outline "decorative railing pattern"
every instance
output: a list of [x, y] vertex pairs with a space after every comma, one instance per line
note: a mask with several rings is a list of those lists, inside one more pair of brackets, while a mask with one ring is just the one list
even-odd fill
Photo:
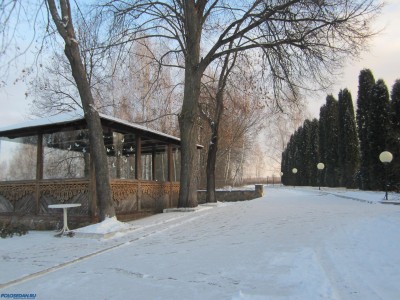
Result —
[[70, 215], [80, 215], [85, 216], [89, 215], [90, 209], [89, 180], [64, 180], [62, 181], [45, 181], [39, 182], [39, 211], [41, 214], [54, 213], [60, 213], [53, 209], [49, 209], [47, 205], [54, 204], [75, 203], [79, 203], [82, 205], [76, 208], [70, 209]]
[[179, 194], [180, 184], [176, 182], [172, 182], [174, 183], [171, 183], [171, 193], [176, 196]]
[[157, 199], [162, 197], [162, 196], [166, 194], [170, 194], [170, 186], [171, 185], [162, 183], [154, 182], [142, 182], [141, 185], [141, 191], [145, 194], [149, 196], [153, 199]]
[[134, 196], [136, 197], [138, 190], [138, 182], [136, 181], [120, 180], [113, 180], [111, 183], [112, 191], [113, 195], [112, 195], [114, 203], [119, 203], [125, 200], [130, 197]]
[[0, 213], [44, 214], [51, 213], [55, 213], [54, 210], [48, 210], [48, 204], [75, 203], [81, 203], [82, 207], [74, 209], [74, 213], [80, 215], [87, 215], [89, 211], [89, 180], [72, 180], [52, 181], [42, 180], [44, 181], [14, 182], [0, 183]]
[[179, 182], [142, 182], [140, 183], [142, 195], [141, 198], [141, 207], [144, 209], [154, 208], [156, 212], [162, 212], [163, 209], [166, 208], [176, 207], [178, 202], [179, 186]]
[[64, 203], [68, 202], [72, 199], [79, 195], [87, 195], [89, 192], [89, 181], [80, 181], [76, 182], [63, 181], [63, 182], [39, 183], [40, 195], [48, 195], [52, 197], [56, 203]]
[[[52, 204], [71, 203], [81, 203], [80, 207], [71, 209], [70, 215], [93, 217], [96, 213], [95, 203], [91, 203], [90, 190], [90, 184], [89, 180], [77, 180], [47, 180], [23, 182], [0, 182], [0, 214], [20, 213], [24, 214], [37, 215], [56, 214], [60, 212], [52, 209], [48, 209], [48, 205]], [[177, 199], [179, 191], [179, 183], [175, 182], [159, 182], [128, 180], [111, 180], [113, 202], [114, 201], [117, 214], [131, 214], [142, 210], [158, 212], [164, 208], [175, 207], [177, 203]]]
[[0, 184], [0, 196], [2, 196], [6, 199], [12, 203], [14, 203], [28, 195], [34, 194], [36, 189], [36, 184], [34, 183], [15, 183], [9, 182], [4, 184]]

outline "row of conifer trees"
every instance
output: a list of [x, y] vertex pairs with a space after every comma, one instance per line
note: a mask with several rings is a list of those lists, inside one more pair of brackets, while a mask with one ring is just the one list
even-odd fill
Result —
[[[291, 137], [282, 155], [281, 171], [283, 185], [297, 185], [357, 188], [365, 190], [379, 190], [384, 189], [387, 182], [390, 190], [399, 190], [400, 186], [400, 80], [396, 80], [390, 94], [384, 81], [380, 79], [376, 81], [370, 69], [363, 69], [359, 75], [359, 80], [356, 113], [354, 109], [351, 93], [346, 89], [340, 90], [337, 101], [332, 95], [328, 95], [325, 104], [321, 107], [319, 119], [307, 120], [296, 131]], [[385, 165], [379, 160], [379, 156], [382, 151], [390, 151], [393, 155], [393, 161], [389, 164]], [[322, 171], [317, 169], [317, 164], [321, 162], [326, 166]], [[293, 173], [293, 168], [297, 168], [297, 174]]]

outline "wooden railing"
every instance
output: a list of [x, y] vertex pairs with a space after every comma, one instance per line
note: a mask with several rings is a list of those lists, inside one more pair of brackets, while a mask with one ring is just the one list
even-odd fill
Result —
[[[68, 213], [70, 216], [83, 217], [94, 220], [97, 218], [97, 212], [96, 201], [90, 181], [86, 179], [74, 180], [67, 179], [63, 180], [16, 181], [12, 182], [0, 182], [0, 215], [6, 216], [19, 215], [34, 216], [38, 217], [59, 214], [60, 212], [56, 210], [47, 208], [51, 204], [74, 203], [81, 203], [80, 207], [70, 209]], [[129, 216], [141, 212], [153, 213], [160, 212], [165, 208], [176, 207], [177, 205], [179, 189], [179, 182], [162, 182], [130, 180], [117, 180], [115, 179], [111, 181], [112, 195], [117, 215]]]

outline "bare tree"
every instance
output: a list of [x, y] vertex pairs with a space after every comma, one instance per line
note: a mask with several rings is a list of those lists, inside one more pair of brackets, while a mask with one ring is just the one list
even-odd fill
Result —
[[[222, 96], [222, 91], [218, 89], [221, 77], [214, 79], [215, 75], [207, 73], [207, 81], [203, 80], [203, 86], [200, 101], [200, 110], [204, 120], [201, 124], [201, 138], [200, 143], [204, 145], [208, 145], [208, 152], [201, 155], [201, 164], [208, 166], [204, 169], [200, 170], [202, 187], [208, 185], [208, 190], [213, 194], [211, 185], [215, 182], [215, 187], [219, 187], [233, 184], [233, 182], [240, 184], [245, 171], [245, 164], [250, 161], [248, 158], [256, 140], [256, 136], [260, 131], [260, 127], [265, 116], [265, 112], [264, 99], [260, 99], [261, 95], [254, 84], [258, 80], [252, 76], [248, 76], [241, 70], [237, 70], [239, 66], [243, 67], [241, 63], [237, 63], [236, 68], [232, 69]], [[216, 151], [215, 163], [216, 167], [212, 168], [212, 163], [209, 158], [213, 156], [209, 151]], [[218, 110], [220, 115], [218, 120], [217, 106], [221, 107]], [[216, 70], [217, 74], [221, 70]], [[217, 126], [213, 123], [218, 122]], [[217, 93], [221, 94], [217, 97]], [[209, 197], [208, 201], [212, 201]], [[215, 174], [212, 173], [214, 169]]]
[[114, 110], [124, 111], [125, 116], [123, 118], [133, 122], [139, 123], [154, 129], [174, 134], [177, 126], [176, 121], [177, 112], [179, 108], [177, 104], [179, 98], [175, 92], [176, 83], [171, 77], [170, 70], [166, 68], [161, 68], [154, 58], [154, 52], [159, 52], [161, 46], [150, 41], [146, 40], [141, 40], [130, 45], [130, 49], [126, 52], [124, 61], [114, 62], [119, 65], [115, 69], [110, 86], [111, 94]]
[[[41, 16], [44, 20], [44, 26], [43, 35], [52, 35], [54, 30], [62, 39], [64, 43], [64, 52], [70, 64], [71, 70], [80, 98], [89, 130], [90, 150], [91, 158], [94, 162], [98, 205], [100, 213], [100, 220], [115, 216], [115, 212], [111, 195], [111, 189], [107, 164], [107, 159], [104, 145], [102, 128], [99, 115], [96, 109], [91, 87], [89, 82], [91, 75], [85, 68], [83, 62], [78, 39], [74, 27], [72, 15], [72, 9], [69, 0], [59, 0], [57, 4], [55, 0], [47, 0], [30, 3], [17, 0], [13, 1], [2, 1], [0, 4], [0, 19], [5, 22], [0, 27], [0, 33], [3, 42], [6, 41], [5, 45], [15, 44], [18, 39], [14, 33], [17, 32], [22, 15], [24, 15], [29, 22], [29, 29], [33, 34], [32, 41], [36, 39]], [[4, 49], [3, 43], [0, 54], [2, 58], [6, 57], [7, 45]], [[50, 19], [54, 22], [55, 28], [52, 28]], [[43, 43], [39, 48], [39, 52], [43, 50]], [[21, 53], [19, 50], [13, 59]], [[29, 44], [27, 46], [22, 49], [29, 49]], [[29, 19], [31, 13], [33, 18]]]
[[34, 179], [36, 175], [36, 159], [35, 161], [36, 153], [36, 149], [35, 144], [30, 144], [21, 144], [16, 147], [13, 152], [12, 156], [8, 162], [8, 172], [4, 173], [8, 176], [5, 177], [6, 180], [19, 180]]
[[42, 65], [37, 72], [37, 75], [30, 83], [28, 91], [28, 95], [33, 98], [30, 108], [31, 114], [42, 117], [82, 109], [82, 105], [77, 91], [76, 84], [71, 74], [70, 64], [64, 54], [55, 52], [49, 61]]
[[[213, 99], [205, 102], [200, 101], [200, 111], [203, 118], [207, 121], [210, 128], [210, 140], [208, 143], [207, 164], [206, 168], [207, 184], [207, 194], [206, 198], [207, 202], [215, 202], [216, 170], [218, 148], [221, 139], [224, 140], [223, 131], [220, 127], [228, 117], [225, 111], [229, 106], [225, 108], [225, 98], [233, 103], [238, 109], [236, 109], [237, 113], [232, 114], [233, 130], [231, 133], [232, 139], [229, 143], [236, 143], [251, 131], [251, 129], [257, 127], [261, 118], [258, 112], [262, 112], [268, 97], [258, 83], [262, 82], [262, 78], [256, 76], [258, 71], [249, 61], [253, 61], [243, 53], [234, 52], [236, 53], [229, 53], [223, 58], [221, 58], [221, 67], [217, 66], [218, 77], [215, 89], [207, 89], [209, 97]], [[242, 172], [247, 152], [246, 142], [241, 144], [240, 151], [240, 161], [238, 169]], [[230, 152], [233, 147], [229, 146]], [[249, 141], [249, 143], [254, 143], [254, 141]]]
[[[144, 37], [162, 40], [170, 46], [170, 50], [162, 55], [158, 61], [162, 64], [165, 58], [176, 58], [176, 65], [183, 67], [185, 71], [183, 103], [179, 117], [181, 140], [181, 180], [179, 206], [195, 206], [197, 202], [195, 172], [198, 105], [202, 76], [208, 66], [217, 59], [229, 53], [259, 49], [258, 53], [262, 58], [262, 66], [265, 71], [265, 79], [269, 81], [274, 95], [277, 100], [287, 86], [292, 90], [297, 86], [307, 87], [310, 82], [325, 83], [327, 71], [333, 71], [341, 66], [345, 57], [358, 55], [372, 33], [370, 26], [373, 18], [379, 13], [381, 6], [373, 0], [346, 0], [332, 1], [299, 0], [281, 1], [274, 0], [260, 1], [189, 0], [185, 1], [171, 0], [164, 1], [140, 0], [128, 2], [115, 0], [103, 4], [115, 12], [115, 24], [120, 27], [114, 43], [123, 43]], [[233, 42], [234, 48], [227, 47]]]
[[[82, 106], [78, 89], [76, 83], [72, 74], [71, 65], [68, 59], [60, 49], [58, 44], [46, 50], [41, 56], [45, 56], [50, 57], [40, 64], [35, 72], [34, 79], [30, 82], [29, 95], [34, 98], [31, 108], [33, 114], [39, 116], [62, 113], [66, 111], [81, 110]], [[115, 66], [110, 63], [110, 55], [116, 54], [101, 50], [96, 47], [100, 43], [99, 38], [101, 27], [101, 19], [95, 15], [85, 16], [79, 7], [74, 13], [75, 27], [76, 34], [79, 39], [79, 45], [81, 58], [91, 90], [97, 110], [101, 112], [106, 112], [113, 103], [109, 99], [110, 82], [115, 72]], [[49, 32], [50, 35], [54, 35], [57, 31]], [[46, 40], [49, 41], [56, 40], [56, 38]]]
[[90, 152], [94, 163], [95, 171], [97, 199], [100, 212], [100, 220], [115, 216], [115, 211], [111, 195], [111, 187], [106, 153], [104, 144], [102, 127], [98, 111], [96, 110], [94, 100], [88, 79], [88, 75], [83, 64], [78, 42], [73, 24], [70, 1], [66, 0], [60, 0], [58, 8], [54, 0], [46, 0], [50, 14], [58, 32], [64, 41], [65, 45], [64, 52], [71, 66], [72, 75], [77, 86], [89, 131]]
[[[223, 61], [218, 81], [216, 94], [215, 97], [215, 106], [213, 109], [213, 113], [212, 115], [206, 112], [200, 108], [203, 117], [207, 120], [211, 130], [211, 136], [208, 149], [206, 172], [207, 176], [207, 183], [206, 202], [216, 202], [215, 191], [215, 171], [219, 139], [219, 129], [220, 123], [224, 108], [224, 95], [227, 82], [230, 73], [236, 62], [237, 53], [232, 53], [233, 58], [231, 59], [231, 54], [227, 54], [223, 60]], [[229, 46], [232, 47], [232, 44]]]

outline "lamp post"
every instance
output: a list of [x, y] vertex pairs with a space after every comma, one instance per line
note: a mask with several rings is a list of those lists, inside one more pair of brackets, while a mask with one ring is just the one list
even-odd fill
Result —
[[[292, 172], [295, 175], [297, 174], [298, 171], [297, 168], [294, 168], [292, 169]], [[295, 181], [296, 179], [294, 180], [294, 187], [295, 187]], [[295, 177], [296, 178], [296, 177]]]
[[387, 165], [392, 161], [393, 157], [392, 153], [388, 151], [384, 151], [380, 153], [379, 157], [380, 161], [384, 164], [385, 170], [385, 200], [388, 200], [388, 190], [387, 185], [388, 187], [387, 174]]
[[319, 171], [319, 180], [318, 178], [319, 184], [319, 189], [320, 191], [321, 182], [321, 178], [322, 170], [323, 170], [325, 166], [324, 163], [321, 162], [317, 164], [317, 168]]

